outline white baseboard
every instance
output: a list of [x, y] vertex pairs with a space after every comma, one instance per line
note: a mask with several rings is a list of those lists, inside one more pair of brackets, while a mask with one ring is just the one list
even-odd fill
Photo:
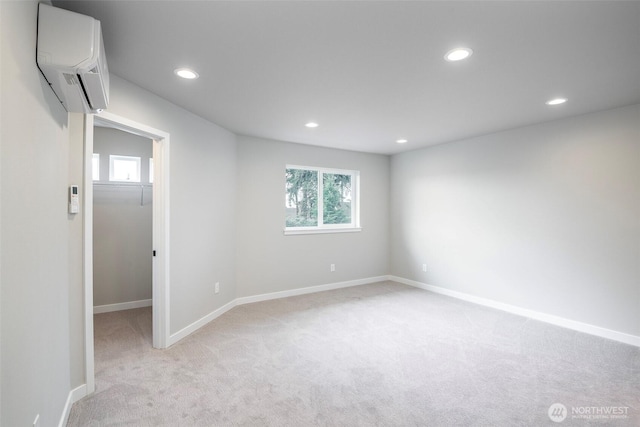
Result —
[[236, 306], [236, 301], [235, 299], [208, 314], [177, 332], [174, 334], [170, 335], [168, 345], [169, 347], [202, 327], [217, 318], [231, 309]]
[[58, 427], [66, 427], [69, 417], [71, 408], [73, 404], [79, 400], [87, 395], [86, 386], [85, 384], [77, 387], [70, 391], [67, 398], [60, 420]]
[[110, 304], [106, 305], [94, 306], [94, 314], [104, 313], [125, 310], [152, 306], [152, 299], [145, 299], [147, 300], [142, 300], [126, 302], [122, 303]]
[[389, 280], [389, 276], [379, 276], [367, 278], [327, 284], [276, 292], [269, 293], [245, 297], [240, 297], [235, 300], [237, 305], [241, 305], [263, 301], [289, 297], [294, 296], [320, 292], [361, 285], [374, 283], [382, 281]]
[[466, 301], [526, 317], [573, 330], [635, 346], [640, 348], [640, 337], [633, 335], [596, 326], [573, 320], [560, 317], [468, 294], [391, 275], [380, 276], [289, 290], [236, 298], [222, 307], [212, 312], [174, 334], [170, 336], [169, 345], [172, 345], [228, 311], [235, 306], [276, 299], [325, 291], [379, 282], [389, 280]]
[[596, 326], [532, 310], [519, 307], [464, 293], [395, 276], [389, 276], [389, 280], [459, 299], [511, 313], [569, 329], [612, 340], [635, 346], [640, 348], [640, 336], [633, 335]]
[[238, 305], [282, 298], [343, 288], [373, 283], [388, 280], [390, 276], [378, 276], [369, 278], [328, 284], [277, 292], [270, 293], [253, 296], [237, 298], [208, 314], [177, 332], [169, 337], [168, 346], [171, 346]]

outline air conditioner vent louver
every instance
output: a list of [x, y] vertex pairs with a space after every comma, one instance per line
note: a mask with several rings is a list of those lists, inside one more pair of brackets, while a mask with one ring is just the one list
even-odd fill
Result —
[[79, 83], [75, 74], [63, 73], [63, 75], [68, 85], [78, 85], [78, 83]]

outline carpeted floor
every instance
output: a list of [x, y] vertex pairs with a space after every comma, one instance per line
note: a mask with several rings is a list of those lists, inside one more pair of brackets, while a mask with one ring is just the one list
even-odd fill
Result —
[[[95, 315], [96, 392], [73, 405], [68, 426], [443, 426], [640, 425], [640, 349], [390, 282], [386, 282], [240, 306], [233, 309], [166, 351], [151, 348], [151, 308]], [[562, 423], [551, 422], [549, 407], [561, 402], [569, 414]]]

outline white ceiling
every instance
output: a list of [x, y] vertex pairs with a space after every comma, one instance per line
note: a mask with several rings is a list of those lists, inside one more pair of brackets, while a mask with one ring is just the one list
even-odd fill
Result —
[[[470, 2], [258, 1], [54, 1], [54, 5], [93, 16], [102, 22], [106, 53], [111, 72], [238, 134], [361, 151], [390, 154], [516, 127], [640, 102], [640, 2], [572, 2], [474, 1]], [[475, 52], [468, 60], [456, 63], [445, 62], [443, 56], [451, 47], [468, 46]], [[201, 76], [195, 81], [178, 80], [172, 70], [185, 66], [194, 68]], [[545, 101], [557, 95], [570, 98], [566, 105], [546, 107]], [[312, 130], [303, 125], [310, 120], [321, 124]], [[406, 145], [395, 144], [400, 137], [410, 140]]]

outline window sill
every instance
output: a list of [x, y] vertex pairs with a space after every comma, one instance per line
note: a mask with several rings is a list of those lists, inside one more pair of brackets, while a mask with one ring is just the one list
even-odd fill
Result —
[[347, 233], [361, 232], [362, 228], [360, 227], [352, 227], [348, 228], [322, 228], [308, 229], [284, 229], [284, 235], [296, 235], [319, 234]]

